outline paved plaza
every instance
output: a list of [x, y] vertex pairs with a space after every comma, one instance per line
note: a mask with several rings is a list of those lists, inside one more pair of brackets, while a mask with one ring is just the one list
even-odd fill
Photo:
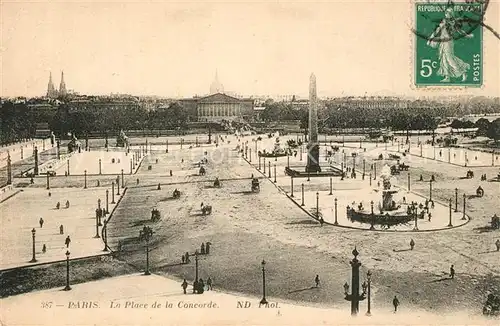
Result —
[[[32, 253], [32, 229], [35, 229], [35, 251], [37, 263], [44, 263], [66, 259], [65, 252], [69, 249], [72, 258], [76, 258], [99, 254], [103, 252], [104, 244], [102, 238], [95, 238], [96, 230], [95, 210], [98, 204], [98, 199], [101, 199], [101, 207], [106, 208], [106, 188], [111, 193], [111, 188], [100, 187], [100, 188], [77, 189], [73, 188], [53, 188], [49, 190], [34, 188], [23, 189], [14, 196], [2, 203], [2, 226], [1, 230], [2, 246], [0, 253], [0, 269], [31, 265]], [[110, 213], [116, 204], [111, 204], [111, 194], [109, 194], [109, 208]], [[68, 235], [71, 240], [69, 247], [65, 246], [65, 240]], [[60, 225], [63, 225], [63, 234], [60, 234]], [[46, 253], [41, 252], [44, 244], [46, 248]], [[40, 217], [44, 220], [42, 228], [40, 224]], [[69, 209], [65, 207], [67, 200], [70, 204]], [[56, 209], [56, 204], [60, 202], [60, 209]], [[115, 194], [115, 203], [119, 197]], [[101, 236], [101, 226], [98, 232]], [[51, 197], [47, 196], [50, 191]]]
[[52, 147], [49, 139], [38, 139], [34, 140], [10, 145], [0, 148], [0, 168], [7, 166], [7, 158], [9, 153], [11, 158], [11, 163], [14, 163], [26, 158], [33, 156], [34, 151], [34, 147], [37, 146], [39, 153], [44, 150], [47, 150]]
[[[191, 284], [186, 295], [182, 294], [181, 284], [182, 280], [172, 280], [156, 275], [146, 276], [134, 274], [81, 284], [73, 285], [71, 292], [54, 289], [34, 292], [23, 296], [15, 296], [0, 300], [3, 312], [2, 321], [8, 325], [27, 325], [50, 322], [51, 325], [65, 325], [74, 324], [76, 320], [81, 324], [139, 325], [144, 323], [144, 318], [148, 315], [148, 322], [156, 324], [182, 324], [201, 325], [205, 324], [232, 325], [242, 324], [265, 325], [308, 325], [331, 324], [350, 324], [352, 321], [347, 300], [341, 309], [323, 308], [316, 306], [303, 306], [284, 301], [278, 298], [268, 297], [269, 307], [259, 306], [260, 297], [254, 297], [224, 293], [217, 291], [205, 291], [202, 295], [191, 294]], [[359, 325], [387, 325], [406, 324], [410, 321], [414, 324], [461, 324], [464, 320], [476, 324], [494, 324], [494, 322], [476, 314], [472, 315], [465, 312], [450, 314], [436, 314], [422, 310], [405, 307], [406, 301], [396, 315], [388, 309], [373, 308], [371, 317], [360, 314], [355, 321]], [[82, 308], [84, 303], [90, 303], [93, 308]], [[317, 287], [316, 292], [325, 291]], [[247, 308], [237, 307], [239, 303]], [[30, 314], [23, 313], [28, 309]]]

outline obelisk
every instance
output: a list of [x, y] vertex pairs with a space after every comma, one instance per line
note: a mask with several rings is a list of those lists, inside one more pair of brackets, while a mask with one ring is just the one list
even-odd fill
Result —
[[314, 74], [311, 74], [310, 78], [309, 91], [309, 141], [307, 146], [308, 152], [307, 159], [306, 172], [322, 172], [319, 164], [319, 152], [318, 135], [317, 112], [317, 99], [316, 82], [316, 78]]

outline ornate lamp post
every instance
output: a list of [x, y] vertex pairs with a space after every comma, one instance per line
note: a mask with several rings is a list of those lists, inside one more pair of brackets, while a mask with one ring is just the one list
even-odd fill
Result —
[[49, 190], [50, 188], [50, 177], [48, 172], [47, 171], [46, 178], [46, 189]]
[[452, 227], [453, 226], [452, 221], [452, 200], [450, 197], [449, 202], [449, 222], [448, 227]]
[[144, 275], [149, 275], [151, 274], [149, 270], [149, 242], [152, 237], [153, 233], [153, 232], [152, 228], [148, 226], [144, 226], [142, 230], [140, 230], [139, 238], [144, 241], [146, 242], [146, 269]]
[[429, 201], [432, 201], [432, 179], [430, 179], [429, 184]]
[[266, 171], [266, 159], [267, 158], [263, 157], [263, 172], [265, 175]]
[[293, 176], [291, 176], [291, 193], [290, 197], [294, 197], [294, 196], [293, 189], [294, 191], [293, 182]]
[[366, 314], [367, 316], [371, 316], [371, 274], [372, 276], [370, 269], [367, 273], [367, 310]]
[[455, 188], [455, 212], [458, 212], [458, 188]]
[[271, 178], [271, 163], [272, 162], [268, 161], [268, 177]]
[[120, 193], [120, 179], [118, 175], [116, 179], [117, 185], [117, 194], [119, 197]]
[[362, 180], [366, 179], [365, 178], [365, 167], [366, 161], [367, 160], [363, 159], [363, 165]]
[[103, 160], [99, 159], [99, 175], [103, 174], [102, 173], [102, 161]]
[[249, 148], [249, 161], [252, 162], [252, 156], [251, 153], [252, 155], [252, 150], [253, 149]]
[[67, 250], [65, 254], [66, 256], [66, 285], [64, 289], [64, 291], [68, 291], [71, 290], [70, 284], [69, 273], [69, 264], [70, 258], [69, 260], [70, 254], [69, 250]]
[[103, 251], [108, 251], [107, 234], [107, 224], [109, 220], [109, 218], [103, 220], [104, 226], [102, 229], [102, 235], [104, 242], [104, 247]]
[[274, 183], [278, 182], [276, 180], [276, 164], [274, 164]]
[[466, 220], [466, 216], [465, 212], [466, 208], [466, 196], [464, 192], [463, 197], [463, 213], [462, 220]]
[[417, 210], [416, 206], [411, 206], [411, 212], [414, 216], [414, 226], [413, 230], [416, 231], [418, 231], [418, 221]]
[[[87, 189], [87, 170], [84, 170], [84, 189]], [[47, 175], [48, 177], [48, 174]]]
[[408, 172], [407, 178], [408, 184], [408, 191], [412, 190], [411, 189], [411, 178], [409, 170]]
[[344, 288], [345, 300], [350, 301], [351, 303], [351, 315], [356, 316], [359, 310], [359, 302], [365, 299], [366, 289], [367, 285], [364, 282], [362, 286], [363, 288], [363, 292], [360, 296], [359, 289], [359, 267], [361, 266], [361, 262], [356, 258], [359, 254], [356, 248], [351, 252], [354, 256], [350, 263], [352, 270], [352, 280], [351, 278], [352, 287], [351, 294], [349, 294], [349, 285], [347, 282], [344, 284]]
[[316, 216], [319, 220], [319, 192], [317, 192], [316, 195]]
[[[102, 215], [101, 214], [98, 218], [98, 225], [101, 226], [102, 226], [101, 219]], [[101, 207], [101, 201], [102, 200], [98, 199], [98, 207], [99, 211]]]
[[109, 191], [110, 190], [106, 189], [106, 212], [109, 212]]
[[329, 195], [332, 195], [332, 177], [330, 177], [330, 190]]
[[36, 231], [34, 227], [31, 231], [32, 235], [32, 258], [30, 262], [31, 263], [37, 262], [36, 258], [35, 247], [35, 241]]
[[374, 218], [375, 220], [374, 213], [374, 204], [373, 200], [370, 201], [371, 209], [371, 223], [370, 230], [374, 230], [375, 229], [374, 226], [374, 221], [375, 223]]
[[198, 274], [199, 276], [198, 269], [199, 271], [198, 267], [199, 265], [198, 250], [195, 250], [195, 281], [198, 281]]
[[266, 299], [266, 289], [265, 272], [265, 264], [266, 264], [265, 260], [262, 260], [261, 264], [262, 268], [263, 287], [263, 297], [260, 302], [260, 305], [264, 305], [268, 304], [267, 300]]
[[112, 202], [110, 203], [115, 204], [115, 196], [114, 198], [115, 194], [115, 190], [114, 192], [115, 184], [113, 180], [112, 185], [112, 193], [111, 191], [112, 195]]
[[302, 199], [301, 206], [304, 206], [304, 185], [302, 182], [301, 187], [302, 198], [300, 199]]
[[98, 209], [96, 211], [96, 236], [95, 234], [94, 238], [100, 238], [99, 233], [99, 223], [100, 207], [100, 198], [98, 201]]
[[67, 174], [69, 177], [70, 173], [70, 163], [68, 158], [67, 163]]
[[258, 163], [259, 161], [258, 169], [261, 170], [261, 157], [262, 156], [258, 155], [258, 161], [259, 159]]
[[335, 218], [334, 225], [338, 225], [337, 216], [337, 203], [338, 201], [336, 197], [334, 200], [334, 216]]
[[121, 169], [121, 187], [124, 188], [124, 171], [125, 170]]
[[168, 138], [166, 141], [166, 152], [167, 154], [169, 150], [168, 149]]

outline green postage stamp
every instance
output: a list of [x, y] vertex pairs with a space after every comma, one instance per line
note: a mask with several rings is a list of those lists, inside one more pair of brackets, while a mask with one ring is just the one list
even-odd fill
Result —
[[415, 83], [416, 87], [435, 86], [465, 86], [480, 87], [483, 82], [483, 75], [482, 20], [486, 4], [476, 1], [468, 1], [459, 3], [447, 2], [422, 2], [415, 3], [415, 24], [414, 69]]

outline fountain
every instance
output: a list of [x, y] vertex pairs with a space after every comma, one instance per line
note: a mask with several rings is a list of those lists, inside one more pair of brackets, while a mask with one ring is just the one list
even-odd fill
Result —
[[68, 152], [71, 153], [78, 150], [78, 152], [81, 152], [81, 148], [82, 146], [81, 142], [77, 139], [74, 133], [73, 133], [71, 137], [72, 137], [70, 142], [68, 144]]
[[280, 143], [279, 134], [277, 134], [275, 141], [273, 150], [270, 152], [266, 152], [265, 149], [262, 153], [261, 151], [258, 152], [259, 156], [264, 157], [281, 157], [289, 155], [291, 155], [291, 153], [290, 149], [284, 149], [282, 148]]
[[[401, 224], [405, 224], [413, 220], [417, 211], [414, 204], [410, 205], [402, 204], [405, 206], [398, 205], [394, 199], [394, 195], [400, 192], [391, 186], [391, 168], [386, 164], [382, 169], [380, 177], [382, 180], [382, 200], [378, 205], [378, 213], [375, 212], [373, 207], [374, 201], [371, 201], [371, 211], [366, 211], [361, 202], [356, 208], [354, 204], [353, 207], [347, 207], [347, 218], [353, 222], [371, 224], [371, 228], [372, 230], [374, 225], [380, 225], [385, 228]], [[374, 192], [379, 193], [379, 189], [375, 189]]]

